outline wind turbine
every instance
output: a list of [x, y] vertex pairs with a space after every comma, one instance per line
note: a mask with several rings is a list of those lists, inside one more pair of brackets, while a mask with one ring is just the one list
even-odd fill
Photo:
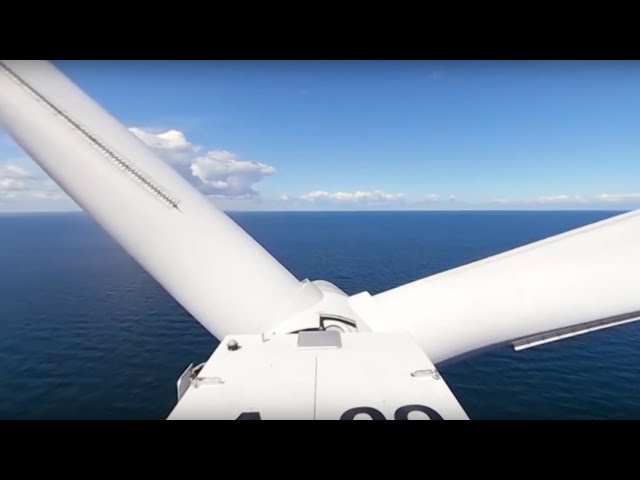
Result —
[[206, 363], [189, 367], [177, 381], [178, 401], [168, 419], [467, 419], [467, 415], [434, 365], [493, 346], [510, 342], [517, 350], [640, 319], [640, 211], [629, 212], [371, 296], [367, 291], [350, 297], [330, 282], [297, 279], [250, 236], [48, 61], [0, 61], [0, 121], [19, 145], [158, 282], [221, 343]]

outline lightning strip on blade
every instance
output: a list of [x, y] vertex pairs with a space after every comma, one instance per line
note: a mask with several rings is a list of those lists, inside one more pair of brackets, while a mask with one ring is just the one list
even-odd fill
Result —
[[625, 314], [610, 317], [573, 326], [550, 331], [517, 340], [513, 344], [514, 350], [518, 351], [572, 337], [599, 330], [634, 322], [640, 320], [640, 311], [636, 311]]
[[89, 141], [91, 145], [105, 157], [126, 173], [137, 183], [143, 188], [153, 194], [164, 203], [169, 206], [178, 210], [179, 201], [173, 198], [144, 174], [137, 169], [76, 122], [68, 115], [48, 100], [11, 70], [2, 62], [0, 62], [0, 70], [13, 81], [27, 92], [37, 101], [48, 109], [55, 115], [61, 118], [72, 128]]

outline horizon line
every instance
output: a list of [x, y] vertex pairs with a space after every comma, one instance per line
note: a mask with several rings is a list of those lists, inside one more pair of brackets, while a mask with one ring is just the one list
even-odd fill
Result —
[[[418, 209], [407, 210], [409, 209], [393, 210], [389, 209], [377, 210], [369, 209], [371, 210], [228, 210], [218, 209], [225, 213], [406, 213], [417, 212], [415, 213], [430, 212], [444, 213], [453, 212], [476, 212], [480, 213], [489, 212], [589, 212], [630, 212], [637, 209], [439, 209], [426, 209], [422, 210]], [[42, 215], [79, 214], [90, 215], [85, 210], [71, 210], [51, 211], [45, 210], [37, 211], [0, 211], [0, 215]]]

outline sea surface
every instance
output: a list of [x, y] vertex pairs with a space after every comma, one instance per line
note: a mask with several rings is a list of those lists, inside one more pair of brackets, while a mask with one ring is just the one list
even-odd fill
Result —
[[[198, 324], [91, 219], [82, 213], [64, 214], [0, 214], [0, 419], [165, 419], [176, 402], [175, 381], [189, 363], [207, 360], [218, 342]], [[487, 256], [611, 216], [617, 212], [492, 212], [327, 212], [231, 213], [232, 217], [299, 278], [328, 279], [350, 294], [367, 290], [373, 294]], [[505, 346], [441, 367], [442, 374], [471, 419], [640, 419], [640, 322], [577, 337], [519, 352]]]

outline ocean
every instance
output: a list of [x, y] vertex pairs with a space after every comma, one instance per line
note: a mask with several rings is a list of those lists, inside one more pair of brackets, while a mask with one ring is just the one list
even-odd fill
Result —
[[[218, 342], [198, 324], [91, 219], [82, 213], [62, 214], [0, 214], [0, 419], [165, 419], [176, 402], [175, 381], [189, 363], [208, 360]], [[611, 216], [617, 212], [547, 212], [287, 212], [233, 213], [229, 214], [299, 278], [328, 279], [350, 294], [366, 290], [373, 294], [484, 257]], [[474, 419], [640, 419], [640, 322], [516, 352], [508, 345], [441, 367], [441, 373], [469, 416]]]

